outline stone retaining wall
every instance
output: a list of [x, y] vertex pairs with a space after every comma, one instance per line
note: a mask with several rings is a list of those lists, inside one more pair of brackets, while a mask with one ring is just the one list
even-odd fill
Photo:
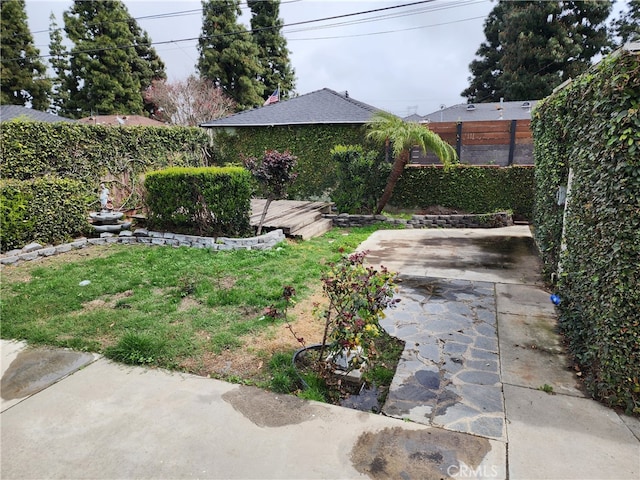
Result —
[[355, 227], [372, 225], [378, 223], [383, 222], [396, 225], [401, 225], [407, 228], [494, 228], [510, 226], [514, 224], [511, 214], [506, 212], [500, 212], [489, 214], [462, 214], [440, 215], [413, 215], [410, 220], [388, 218], [382, 215], [352, 215], [348, 214], [332, 215], [325, 215], [329, 218], [332, 218], [334, 226], [343, 228], [348, 227]]
[[103, 232], [99, 238], [81, 238], [69, 243], [52, 246], [43, 246], [37, 243], [32, 243], [19, 250], [12, 250], [0, 256], [0, 264], [5, 265], [17, 264], [22, 261], [29, 261], [95, 245], [101, 245], [118, 243], [123, 244], [141, 244], [179, 247], [183, 246], [195, 248], [208, 248], [214, 250], [235, 250], [239, 249], [256, 250], [266, 250], [285, 240], [285, 235], [281, 229], [271, 231], [260, 236], [247, 238], [206, 237], [149, 231], [142, 229], [137, 229], [133, 232], [129, 231], [123, 231], [118, 235]]

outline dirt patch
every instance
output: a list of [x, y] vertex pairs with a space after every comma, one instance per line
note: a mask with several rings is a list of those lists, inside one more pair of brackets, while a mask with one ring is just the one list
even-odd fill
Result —
[[[301, 345], [283, 323], [275, 324], [258, 333], [241, 337], [242, 346], [231, 350], [226, 350], [219, 353], [207, 352], [199, 358], [191, 357], [183, 360], [180, 364], [180, 368], [198, 375], [223, 378], [237, 377], [250, 381], [260, 381], [264, 379], [266, 374], [266, 364], [271, 356], [278, 352], [293, 351]], [[322, 289], [319, 285], [312, 294], [297, 303], [288, 313], [293, 328], [297, 336], [304, 338], [306, 345], [321, 342], [324, 324], [313, 315], [314, 305], [324, 301]], [[208, 341], [207, 334], [202, 332], [198, 340]]]
[[201, 306], [201, 302], [195, 299], [188, 296], [186, 296], [181, 299], [180, 303], [177, 308], [178, 313], [179, 312], [184, 312], [195, 308], [199, 308]]

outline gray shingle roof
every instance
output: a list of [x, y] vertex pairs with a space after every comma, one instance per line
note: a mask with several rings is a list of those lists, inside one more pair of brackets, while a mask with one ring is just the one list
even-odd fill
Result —
[[365, 124], [379, 109], [349, 97], [347, 92], [339, 93], [327, 88], [323, 89], [265, 106], [241, 112], [224, 118], [202, 123], [200, 127], [243, 127], [316, 124]]
[[59, 122], [76, 122], [74, 120], [33, 109], [17, 105], [0, 105], [0, 122], [9, 121], [21, 117], [25, 117], [33, 121], [46, 122], [50, 123]]
[[537, 103], [535, 99], [534, 101], [518, 101], [502, 102], [467, 104], [459, 104], [428, 114], [423, 117], [423, 121], [436, 122], [477, 121], [498, 120], [527, 120], [531, 118], [531, 112]]

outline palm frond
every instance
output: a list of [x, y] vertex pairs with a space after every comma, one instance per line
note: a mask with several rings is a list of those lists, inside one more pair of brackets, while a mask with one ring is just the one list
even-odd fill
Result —
[[388, 141], [391, 145], [393, 156], [397, 158], [405, 151], [417, 145], [425, 154], [431, 150], [446, 167], [457, 162], [457, 155], [455, 150], [437, 134], [431, 131], [426, 125], [404, 121], [400, 118], [390, 113], [381, 111], [374, 115], [367, 125], [368, 130], [366, 137], [382, 145]]

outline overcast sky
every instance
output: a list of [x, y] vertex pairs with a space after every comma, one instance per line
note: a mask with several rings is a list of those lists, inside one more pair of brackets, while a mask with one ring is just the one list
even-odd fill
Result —
[[[468, 86], [469, 65], [484, 38], [483, 22], [496, 3], [489, 0], [439, 0], [398, 8], [299, 25], [295, 23], [414, 3], [410, 0], [396, 2], [356, 0], [281, 0], [280, 15], [284, 23], [283, 34], [287, 38], [291, 61], [296, 74], [296, 92], [303, 94], [326, 87], [338, 91], [348, 91], [351, 97], [401, 116], [417, 113], [423, 115], [437, 111], [441, 105], [449, 106], [466, 102], [459, 93]], [[124, 0], [129, 12], [150, 36], [153, 42], [171, 42], [154, 45], [156, 50], [165, 63], [169, 80], [182, 79], [194, 72], [198, 57], [197, 38], [201, 32], [202, 20], [200, 0]], [[62, 12], [71, 6], [71, 0], [26, 0], [29, 25], [41, 54], [48, 55], [49, 35], [49, 15], [54, 12], [58, 26], [63, 26]], [[249, 26], [249, 12], [243, 0], [241, 22]]]

